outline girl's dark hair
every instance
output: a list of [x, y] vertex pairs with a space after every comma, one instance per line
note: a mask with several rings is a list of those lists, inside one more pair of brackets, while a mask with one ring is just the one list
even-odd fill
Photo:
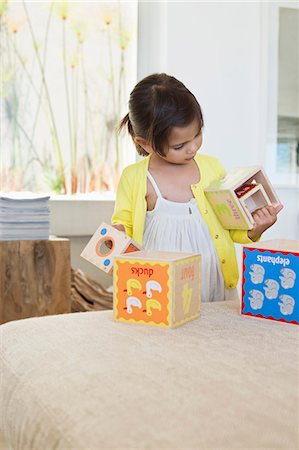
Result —
[[[201, 129], [204, 125], [202, 113], [200, 106], [194, 95], [186, 88], [184, 84], [175, 78], [164, 73], [149, 75], [140, 81], [131, 92], [129, 102], [129, 113], [122, 119], [119, 129], [126, 127], [133, 140], [135, 136], [140, 136], [150, 143], [154, 150], [162, 156], [166, 156], [165, 151], [167, 150], [168, 138], [173, 127], [180, 127], [188, 125], [197, 117]], [[147, 152], [134, 141], [139, 155], [147, 156]]]

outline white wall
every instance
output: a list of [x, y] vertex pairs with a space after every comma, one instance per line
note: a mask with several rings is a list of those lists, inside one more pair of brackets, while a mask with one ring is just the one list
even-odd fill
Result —
[[[139, 15], [140, 23], [139, 33], [142, 37], [139, 49], [139, 78], [156, 71], [164, 71], [179, 78], [196, 96], [202, 107], [206, 124], [205, 127], [203, 151], [218, 157], [224, 162], [227, 168], [237, 165], [255, 164], [261, 162], [261, 156], [259, 150], [259, 46], [260, 10], [259, 3], [181, 2], [170, 2], [159, 4], [152, 2], [141, 2]], [[156, 22], [154, 12], [160, 17], [162, 12], [164, 20]], [[151, 37], [155, 35], [154, 46]], [[162, 58], [157, 57], [160, 51]]]

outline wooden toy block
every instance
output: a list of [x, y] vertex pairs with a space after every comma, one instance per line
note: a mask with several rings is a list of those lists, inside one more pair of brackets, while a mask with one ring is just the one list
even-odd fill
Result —
[[140, 251], [130, 254], [122, 255], [115, 258], [114, 273], [114, 318], [119, 321], [154, 325], [174, 328], [186, 322], [196, 318], [200, 315], [200, 255], [185, 253], [163, 252]]
[[282, 206], [270, 182], [263, 169], [257, 165], [250, 167], [244, 167], [232, 169], [223, 179], [214, 182], [205, 190], [205, 194], [215, 213], [225, 229], [238, 229], [249, 230], [253, 228], [254, 222], [252, 213], [259, 208], [269, 205], [276, 207], [280, 210]]
[[110, 225], [102, 223], [96, 231], [82, 252], [80, 256], [97, 266], [100, 269], [109, 274], [113, 274], [113, 266], [115, 255], [124, 254], [140, 250], [140, 246], [132, 239], [127, 236], [124, 232], [119, 231]]
[[241, 313], [245, 315], [286, 322], [288, 323], [299, 324], [299, 241], [283, 240], [271, 240], [250, 244], [243, 246], [243, 267], [242, 290], [242, 304]]

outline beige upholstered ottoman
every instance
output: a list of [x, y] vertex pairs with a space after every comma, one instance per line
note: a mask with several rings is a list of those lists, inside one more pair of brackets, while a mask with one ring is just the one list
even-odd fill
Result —
[[299, 353], [298, 326], [240, 316], [238, 303], [220, 302], [212, 304], [203, 304], [201, 318], [174, 330], [113, 322], [112, 311], [71, 314], [28, 319], [1, 325], [1, 427], [7, 443], [13, 449], [33, 449], [37, 450], [60, 449], [135, 449], [272, 448], [294, 449], [299, 447], [298, 424], [299, 420], [298, 407]]

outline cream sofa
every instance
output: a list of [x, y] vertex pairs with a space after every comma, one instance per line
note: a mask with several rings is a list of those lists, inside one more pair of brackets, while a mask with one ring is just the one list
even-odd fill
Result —
[[294, 449], [299, 447], [298, 424], [299, 337], [298, 326], [241, 316], [237, 302], [218, 302], [202, 305], [202, 317], [174, 330], [114, 322], [112, 311], [81, 313], [35, 318], [7, 323], [1, 326], [1, 426], [8, 448], [45, 450], [56, 449], [172, 449], [274, 448]]

